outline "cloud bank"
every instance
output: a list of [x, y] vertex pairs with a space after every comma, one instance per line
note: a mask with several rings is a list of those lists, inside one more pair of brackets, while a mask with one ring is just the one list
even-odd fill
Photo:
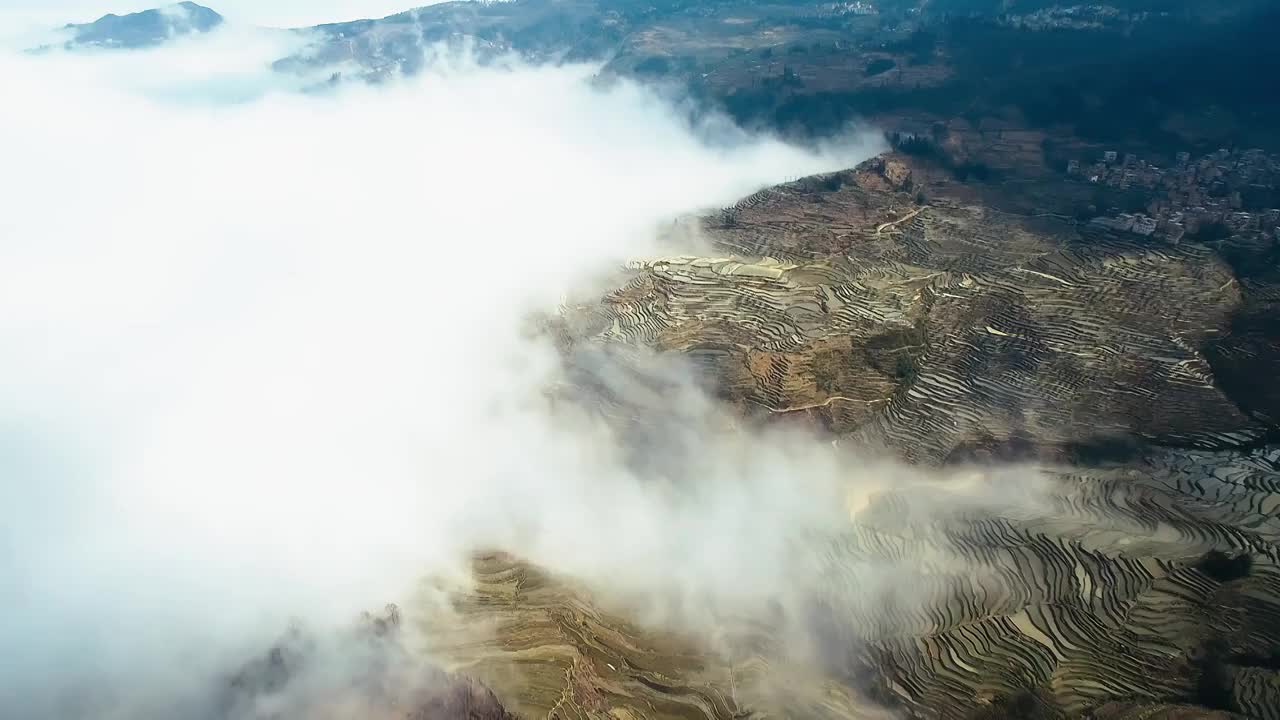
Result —
[[[867, 137], [850, 137], [839, 152], [804, 150], [773, 139], [689, 127], [675, 107], [635, 84], [591, 85], [594, 67], [477, 66], [459, 57], [411, 80], [308, 97], [278, 86], [265, 69], [271, 39], [215, 33], [158, 50], [111, 55], [5, 56], [0, 63], [8, 110], [0, 120], [0, 383], [0, 502], [9, 510], [0, 532], [0, 629], [0, 705], [29, 718], [188, 716], [210, 679], [297, 617], [318, 628], [339, 626], [361, 611], [404, 599], [423, 575], [458, 573], [473, 549], [514, 548], [558, 570], [599, 582], [628, 567], [617, 589], [630, 593], [688, 594], [750, 604], [773, 592], [795, 536], [842, 521], [842, 476], [835, 458], [817, 459], [806, 443], [717, 440], [697, 464], [699, 483], [636, 471], [617, 437], [586, 415], [552, 411], [542, 390], [562, 372], [552, 349], [522, 333], [529, 312], [548, 311], [584, 276], [654, 250], [656, 228], [681, 212], [727, 204], [767, 183], [852, 165], [877, 149]], [[684, 390], [670, 408], [698, 439], [719, 417], [693, 389]]]

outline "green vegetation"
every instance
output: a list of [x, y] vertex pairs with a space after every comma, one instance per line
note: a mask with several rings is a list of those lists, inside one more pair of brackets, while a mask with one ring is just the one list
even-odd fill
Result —
[[665, 75], [669, 73], [671, 69], [670, 61], [664, 57], [650, 57], [638, 63], [634, 68], [637, 73], [651, 75]]
[[[763, 125], [794, 135], [815, 136], [832, 133], [861, 116], [910, 111], [976, 120], [1016, 112], [1032, 127], [1069, 127], [1082, 139], [1112, 143], [1138, 142], [1159, 150], [1205, 150], [1225, 146], [1280, 147], [1280, 126], [1273, 121], [1280, 113], [1280, 43], [1275, 40], [1275, 28], [1280, 27], [1280, 9], [1265, 9], [1251, 18], [1211, 25], [1177, 16], [1153, 19], [1134, 26], [1131, 31], [1016, 28], [985, 19], [954, 16], [884, 44], [884, 51], [905, 57], [907, 66], [944, 63], [952, 77], [938, 86], [853, 87], [843, 91], [801, 92], [790, 86], [737, 87], [721, 99], [732, 117], [748, 125]], [[865, 65], [863, 76], [881, 75], [899, 65], [893, 60], [879, 57]], [[823, 71], [818, 60], [810, 60], [807, 72]]]
[[950, 170], [954, 177], [959, 181], [974, 180], [980, 182], [985, 182], [995, 179], [996, 172], [984, 163], [969, 161], [956, 161], [939, 145], [931, 139], [918, 136], [904, 136], [897, 133], [893, 133], [888, 136], [891, 146], [900, 152], [917, 157], [926, 158]]
[[1198, 227], [1195, 233], [1189, 236], [1196, 241], [1207, 243], [1229, 239], [1232, 235], [1232, 231], [1227, 225], [1221, 222], [1206, 223]]
[[909, 56], [909, 63], [915, 65], [924, 64], [933, 59], [939, 40], [937, 34], [931, 30], [917, 29], [906, 38], [887, 44], [886, 49], [892, 52], [905, 54]]
[[895, 68], [898, 64], [891, 59], [885, 58], [878, 58], [870, 62], [864, 70], [864, 74], [869, 77], [879, 75]]

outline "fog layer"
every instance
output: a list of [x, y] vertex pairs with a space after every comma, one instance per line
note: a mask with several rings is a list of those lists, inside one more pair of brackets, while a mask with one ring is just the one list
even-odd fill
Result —
[[[317, 627], [342, 624], [362, 610], [402, 600], [423, 575], [457, 573], [477, 547], [507, 548], [592, 581], [619, 575], [622, 589], [735, 597], [747, 587], [748, 601], [782, 581], [790, 538], [841, 518], [839, 467], [814, 463], [803, 442], [711, 447], [703, 485], [682, 492], [633, 472], [611, 433], [588, 418], [553, 414], [541, 391], [560, 371], [551, 348], [520, 333], [529, 312], [553, 310], [564, 291], [592, 272], [651, 251], [656, 227], [682, 212], [724, 204], [784, 178], [851, 166], [874, 151], [874, 143], [852, 136], [838, 152], [815, 153], [770, 139], [689, 127], [667, 103], [628, 82], [593, 90], [593, 67], [477, 67], [460, 58], [412, 80], [309, 97], [278, 89], [252, 37], [223, 35], [140, 53], [3, 57], [0, 68], [7, 106], [0, 128], [0, 502], [6, 509], [0, 536], [0, 707], [19, 708], [17, 717], [138, 717], [170, 714], [226, 666], [297, 617]], [[709, 417], [693, 390], [671, 398]]]

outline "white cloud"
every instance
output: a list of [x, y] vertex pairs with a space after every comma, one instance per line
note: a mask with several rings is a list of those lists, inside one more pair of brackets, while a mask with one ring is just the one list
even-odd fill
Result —
[[656, 96], [631, 84], [592, 90], [592, 68], [480, 68], [461, 61], [386, 88], [355, 88], [324, 97], [280, 93], [261, 72], [262, 57], [223, 37], [145, 53], [8, 57], [0, 61], [7, 111], [0, 119], [0, 392], [0, 504], [9, 509], [0, 537], [0, 632], [0, 707], [21, 698], [29, 717], [68, 716], [62, 692], [88, 677], [117, 696], [94, 703], [94, 717], [143, 715], [184, 698], [224, 657], [296, 613], [321, 626], [397, 598], [423, 573], [451, 569], [474, 545], [515, 544], [536, 559], [592, 579], [620, 566], [632, 570], [620, 589], [642, 590], [669, 575], [703, 593], [777, 582], [792, 531], [822, 526], [840, 515], [834, 463], [815, 473], [807, 493], [795, 493], [795, 450], [787, 443], [712, 448], [727, 462], [708, 462], [705, 485], [677, 492], [637, 481], [602, 428], [548, 412], [538, 390], [555, 365], [549, 349], [521, 338], [518, 326], [529, 310], [548, 309], [578, 277], [649, 249], [655, 224], [684, 211], [723, 204], [781, 178], [852, 165], [872, 149], [863, 141], [842, 156], [818, 154], [761, 137], [710, 143]]

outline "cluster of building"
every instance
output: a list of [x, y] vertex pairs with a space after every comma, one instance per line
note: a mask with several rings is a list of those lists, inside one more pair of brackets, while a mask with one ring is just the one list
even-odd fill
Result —
[[841, 2], [833, 3], [827, 8], [831, 14], [838, 15], [871, 15], [878, 14], [878, 9], [873, 3], [862, 0], [855, 0], [850, 2]]
[[1007, 14], [1000, 16], [998, 22], [1005, 25], [1032, 30], [1059, 29], [1096, 29], [1120, 26], [1146, 20], [1152, 15], [1148, 12], [1126, 12], [1110, 5], [1086, 5], [1058, 6], [1023, 14]]
[[1257, 198], [1274, 198], [1280, 182], [1280, 156], [1270, 155], [1259, 149], [1241, 151], [1221, 150], [1195, 159], [1187, 152], [1177, 153], [1172, 167], [1162, 167], [1131, 154], [1120, 155], [1114, 151], [1106, 151], [1100, 160], [1088, 166], [1075, 159], [1068, 163], [1067, 173], [1081, 180], [1120, 190], [1148, 191], [1151, 195], [1144, 214], [1125, 214], [1114, 217], [1094, 219], [1096, 223], [1146, 235], [1161, 232], [1176, 239], [1189, 232], [1194, 234], [1207, 225], [1221, 225], [1233, 233], [1257, 232], [1280, 238], [1280, 207], [1257, 207]]

